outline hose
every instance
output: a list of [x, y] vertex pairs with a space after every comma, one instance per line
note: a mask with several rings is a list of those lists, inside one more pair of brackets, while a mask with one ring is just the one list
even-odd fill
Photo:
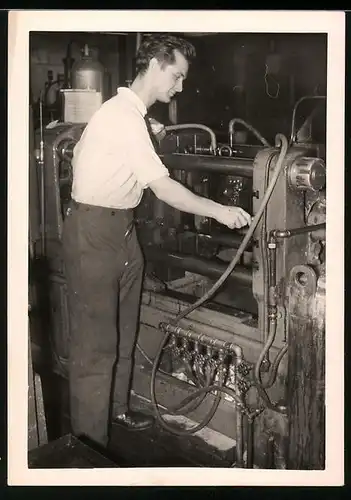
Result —
[[[279, 363], [277, 365], [277, 359], [280, 361], [285, 353], [284, 349], [288, 346], [284, 346], [282, 350], [278, 354], [272, 366], [269, 377], [268, 381], [264, 383], [261, 380], [261, 376], [260, 372], [262, 363], [266, 357], [274, 341], [276, 334], [276, 321], [272, 320], [269, 324], [268, 331], [268, 336], [265, 344], [263, 349], [260, 354], [258, 359], [255, 365], [254, 374], [255, 382], [263, 388], [268, 388], [272, 386], [274, 382]], [[283, 350], [284, 354], [282, 355]]]
[[239, 118], [233, 118], [229, 123], [229, 139], [231, 149], [233, 146], [233, 141], [234, 125], [235, 123], [239, 123], [244, 126], [255, 135], [258, 140], [266, 147], [271, 147], [271, 146], [267, 140], [260, 134], [260, 132], [251, 125], [245, 121]]
[[173, 434], [181, 436], [194, 434], [204, 428], [212, 419], [218, 408], [221, 398], [221, 392], [225, 389], [222, 385], [222, 380], [219, 385], [213, 385], [199, 389], [185, 399], [178, 405], [176, 413], [174, 409], [169, 412], [177, 415], [181, 408], [185, 407], [198, 397], [213, 391], [217, 391], [214, 403], [205, 417], [200, 423], [188, 429], [181, 430], [177, 429], [165, 422], [159, 410], [155, 395], [155, 382], [158, 363], [163, 349], [164, 343], [162, 342], [154, 362], [151, 378], [151, 399], [155, 414], [158, 421], [164, 429]]
[[216, 136], [213, 130], [210, 128], [202, 124], [192, 123], [188, 123], [190, 124], [182, 124], [166, 126], [165, 129], [166, 132], [170, 132], [175, 131], [187, 129], [199, 129], [208, 132], [211, 138], [211, 148], [213, 153], [215, 154], [217, 147], [217, 143]]
[[[202, 297], [179, 314], [170, 322], [174, 325], [193, 311], [202, 305], [211, 297], [212, 297], [223, 284], [234, 269], [241, 257], [255, 230], [272, 194], [279, 176], [283, 168], [284, 162], [288, 147], [288, 142], [285, 136], [281, 134], [277, 134], [276, 139], [276, 146], [282, 144], [272, 178], [267, 189], [264, 194], [262, 202], [238, 250], [226, 270], [213, 286]], [[161, 358], [162, 352], [169, 339], [170, 333], [164, 335], [157, 352], [153, 365], [151, 377], [151, 400], [156, 417], [161, 426], [170, 432], [179, 435], [183, 435], [195, 433], [209, 423], [215, 412], [214, 408], [218, 407], [221, 396], [221, 392], [227, 392], [227, 388], [220, 385], [201, 389], [197, 391], [183, 401], [180, 406], [185, 404], [185, 401], [195, 398], [201, 393], [214, 390], [213, 387], [216, 387], [217, 394], [216, 399], [211, 410], [205, 418], [199, 425], [185, 431], [176, 430], [165, 422], [159, 410], [155, 393], [155, 385], [157, 369]], [[258, 391], [261, 397], [270, 408], [273, 406], [264, 390], [259, 384], [255, 384]], [[234, 400], [239, 400], [235, 394]], [[277, 411], [281, 410], [277, 407]]]
[[[197, 409], [206, 397], [208, 393], [206, 392], [199, 395], [197, 399], [191, 398], [190, 402], [183, 401], [179, 404], [174, 407], [169, 407], [168, 410], [169, 414], [177, 415], [181, 414], [184, 415], [192, 412]], [[137, 349], [147, 361], [151, 366], [154, 362], [145, 352], [137, 342], [136, 347]], [[206, 380], [206, 384], [204, 384], [204, 387], [209, 387], [211, 380], [211, 374], [209, 374]], [[158, 369], [158, 372], [164, 375], [170, 376], [170, 374], [161, 369]], [[189, 405], [188, 409], [186, 407]]]

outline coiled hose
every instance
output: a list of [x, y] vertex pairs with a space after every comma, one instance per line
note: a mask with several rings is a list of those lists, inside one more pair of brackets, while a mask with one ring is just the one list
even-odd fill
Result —
[[[174, 318], [171, 322], [174, 325], [178, 324], [181, 320], [212, 297], [223, 284], [232, 272], [239, 261], [255, 230], [261, 217], [265, 210], [274, 189], [279, 176], [282, 170], [288, 147], [288, 141], [285, 136], [281, 134], [277, 134], [275, 142], [277, 147], [281, 146], [280, 152], [278, 158], [272, 178], [265, 193], [261, 204], [238, 250], [226, 270], [213, 286], [199, 299]], [[243, 404], [235, 392], [230, 389], [223, 386], [223, 380], [219, 379], [219, 384], [207, 386], [195, 391], [180, 403], [177, 407], [178, 411], [187, 404], [204, 393], [217, 392], [215, 400], [211, 409], [201, 423], [189, 429], [183, 430], [176, 430], [163, 419], [157, 404], [155, 390], [156, 374], [163, 350], [169, 339], [170, 334], [166, 333], [160, 344], [153, 363], [150, 388], [152, 405], [156, 417], [160, 425], [166, 430], [174, 434], [181, 435], [187, 435], [195, 433], [207, 425], [214, 415], [218, 407], [221, 397], [221, 393], [226, 393], [231, 395], [238, 405]], [[258, 385], [257, 390], [267, 406], [272, 407], [273, 406], [263, 388]]]

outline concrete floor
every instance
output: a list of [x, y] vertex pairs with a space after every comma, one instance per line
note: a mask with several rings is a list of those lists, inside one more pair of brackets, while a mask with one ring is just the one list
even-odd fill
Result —
[[[111, 435], [111, 451], [121, 458], [120, 465], [130, 467], [230, 467], [235, 455], [235, 442], [228, 438], [206, 427], [194, 435], [179, 436], [167, 431], [156, 421], [152, 428], [140, 432], [128, 431], [118, 425], [113, 425]], [[166, 416], [162, 417], [174, 428], [182, 431], [187, 428], [196, 425], [191, 419], [183, 417], [170, 417]], [[150, 410], [143, 401], [133, 398], [133, 407], [149, 414]]]

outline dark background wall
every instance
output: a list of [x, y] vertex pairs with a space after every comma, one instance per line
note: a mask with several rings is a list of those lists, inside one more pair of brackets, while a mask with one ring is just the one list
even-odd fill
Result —
[[314, 94], [325, 95], [327, 82], [326, 39], [325, 35], [253, 34], [221, 34], [194, 39], [198, 56], [185, 84], [185, 91], [178, 97], [179, 121], [197, 120], [213, 128], [218, 132], [222, 130], [227, 131], [228, 123], [232, 117], [239, 117], [248, 121], [271, 140], [278, 131], [286, 133], [290, 130], [291, 115], [294, 104], [301, 96]]
[[[271, 141], [278, 131], [289, 135], [292, 110], [295, 102], [303, 95], [325, 95], [327, 80], [327, 37], [323, 34], [231, 34], [222, 34], [188, 37], [196, 47], [197, 57], [190, 70], [182, 93], [177, 98], [178, 122], [197, 122], [210, 126], [220, 135], [226, 136], [229, 120], [234, 117], [239, 117], [248, 121]], [[125, 85], [132, 77], [136, 38], [136, 34], [68, 33], [32, 33], [31, 38], [30, 76], [32, 98], [34, 102], [38, 99], [40, 90], [44, 88], [48, 70], [52, 70], [55, 76], [64, 72], [63, 60], [66, 54], [67, 44], [71, 42], [72, 56], [77, 60], [85, 42], [94, 49], [96, 55], [105, 68], [108, 97], [114, 93], [118, 85]], [[168, 108], [164, 105], [155, 105], [152, 110], [155, 117], [167, 124], [168, 120]]]

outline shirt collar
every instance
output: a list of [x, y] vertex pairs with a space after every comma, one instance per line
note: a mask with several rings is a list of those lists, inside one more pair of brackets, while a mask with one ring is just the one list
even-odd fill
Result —
[[127, 99], [135, 105], [142, 115], [144, 118], [147, 113], [147, 109], [145, 105], [135, 92], [133, 92], [130, 88], [126, 87], [120, 87], [116, 90], [118, 90], [118, 94], [120, 94], [125, 98]]

